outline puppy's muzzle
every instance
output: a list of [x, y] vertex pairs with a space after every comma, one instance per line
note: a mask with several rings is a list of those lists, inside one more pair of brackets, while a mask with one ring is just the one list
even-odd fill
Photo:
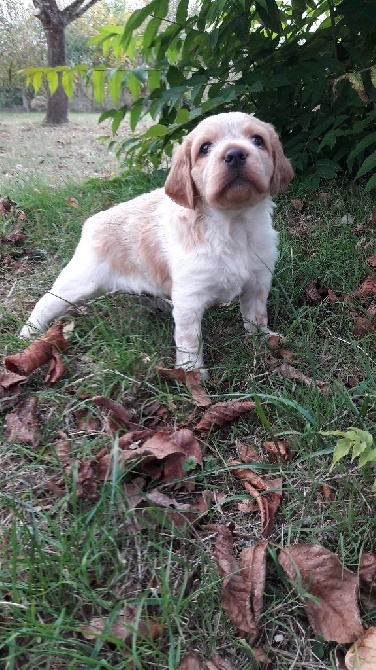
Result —
[[241, 148], [237, 147], [233, 147], [227, 151], [224, 157], [224, 161], [228, 168], [235, 169], [243, 168], [245, 166], [247, 159], [247, 153]]

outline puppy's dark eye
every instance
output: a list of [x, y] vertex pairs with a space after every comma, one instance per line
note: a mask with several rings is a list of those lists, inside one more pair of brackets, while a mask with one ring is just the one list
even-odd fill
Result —
[[264, 147], [264, 141], [262, 137], [258, 135], [255, 135], [251, 137], [251, 141], [258, 147]]
[[200, 155], [204, 156], [208, 154], [210, 150], [211, 146], [211, 144], [210, 142], [206, 142], [201, 145], [199, 152]]

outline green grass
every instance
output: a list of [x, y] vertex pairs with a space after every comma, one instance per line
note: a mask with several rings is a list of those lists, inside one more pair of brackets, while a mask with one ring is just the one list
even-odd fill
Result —
[[[197, 649], [207, 658], [215, 649], [239, 670], [256, 668], [250, 646], [230, 623], [220, 604], [220, 581], [213, 557], [215, 534], [203, 524], [234, 521], [236, 552], [260, 539], [259, 515], [239, 513], [237, 504], [244, 491], [225, 463], [237, 455], [237, 441], [248, 441], [258, 446], [272, 434], [289, 441], [293, 454], [292, 462], [271, 466], [266, 472], [283, 475], [283, 500], [270, 541], [265, 599], [258, 645], [269, 651], [276, 669], [333, 668], [333, 644], [321, 644], [309, 627], [304, 611], [278, 567], [276, 557], [279, 547], [298, 542], [320, 543], [337, 553], [345, 566], [356, 571], [362, 551], [376, 551], [373, 477], [344, 460], [329, 474], [334, 442], [319, 435], [319, 431], [359, 426], [374, 434], [376, 412], [374, 336], [353, 340], [348, 302], [342, 300], [312, 305], [304, 290], [313, 279], [341, 294], [352, 293], [369, 272], [366, 257], [376, 252], [375, 241], [367, 227], [373, 201], [360, 190], [356, 195], [338, 185], [327, 202], [311, 194], [296, 194], [307, 202], [302, 214], [291, 204], [291, 193], [279, 198], [275, 221], [281, 236], [281, 254], [269, 303], [270, 325], [287, 336], [283, 347], [297, 354], [295, 365], [306, 374], [332, 383], [329, 396], [274, 374], [268, 347], [263, 337], [245, 338], [237, 303], [207, 312], [204, 323], [207, 368], [212, 372], [207, 392], [217, 400], [259, 396], [269, 423], [252, 415], [204, 438], [205, 462], [197, 478], [197, 491], [207, 489], [225, 494], [228, 501], [213, 508], [192, 534], [175, 531], [161, 509], [150, 505], [147, 526], [134, 533], [134, 515], [127, 504], [121, 472], [114, 481], [100, 484], [96, 500], [77, 498], [77, 480], [61, 466], [53, 446], [61, 430], [66, 434], [76, 458], [88, 458], [112, 443], [103, 423], [95, 433], [87, 433], [77, 423], [77, 410], [86, 409], [89, 418], [102, 416], [89, 400], [94, 395], [104, 395], [131, 405], [142, 423], [147, 405], [156, 399], [168, 406], [173, 425], [194, 424], [201, 415], [185, 389], [157, 377], [153, 367], [158, 362], [173, 366], [173, 327], [171, 315], [154, 311], [151, 302], [123, 295], [105, 297], [90, 303], [70, 317], [76, 323], [65, 355], [67, 374], [53, 388], [44, 387], [42, 372], [33, 373], [19, 397], [37, 396], [42, 445], [37, 449], [8, 441], [1, 427], [0, 537], [0, 666], [6, 670], [45, 668], [69, 670], [99, 669], [176, 670], [188, 649]], [[163, 174], [147, 175], [138, 172], [111, 180], [95, 179], [65, 186], [15, 185], [9, 193], [27, 214], [25, 255], [11, 258], [1, 275], [0, 337], [2, 354], [15, 352], [21, 348], [17, 333], [30, 309], [73, 253], [83, 220], [93, 212], [163, 183]], [[106, 631], [95, 640], [86, 640], [81, 627], [95, 617], [103, 617], [111, 624], [125, 604], [137, 606], [138, 617], [159, 621], [163, 632], [155, 641], [132, 634], [124, 643]], [[326, 502], [319, 490], [324, 482], [333, 488], [335, 499]], [[164, 486], [163, 492], [186, 502], [191, 496]], [[361, 612], [366, 626], [376, 624], [374, 613]], [[355, 246], [362, 235], [370, 244], [365, 252]], [[53, 493], [51, 480], [64, 491], [60, 498]], [[353, 225], [340, 221], [347, 212], [355, 218]], [[195, 571], [198, 576], [189, 590], [185, 585]], [[80, 208], [70, 206], [66, 197], [77, 198]], [[346, 384], [350, 377], [358, 378], [354, 387]], [[1, 222], [7, 232], [13, 222]]]

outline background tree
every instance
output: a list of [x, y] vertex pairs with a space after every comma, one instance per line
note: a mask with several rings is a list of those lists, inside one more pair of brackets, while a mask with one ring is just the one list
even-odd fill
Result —
[[45, 44], [41, 25], [36, 21], [27, 5], [23, 3], [15, 3], [11, 0], [3, 0], [0, 4], [0, 107], [10, 107], [14, 105], [24, 105], [25, 109], [29, 108], [31, 92], [25, 84], [25, 77], [20, 71], [32, 62], [36, 66], [42, 66], [46, 64], [45, 55]]
[[[43, 27], [47, 43], [47, 51], [48, 67], [67, 66], [66, 51], [65, 30], [68, 25], [83, 15], [91, 7], [100, 0], [75, 0], [63, 9], [59, 9], [56, 0], [32, 0], [35, 7], [35, 15], [40, 21]], [[68, 97], [62, 85], [62, 72], [57, 72], [56, 89], [49, 94], [48, 98], [45, 122], [49, 124], [60, 124], [68, 122]]]

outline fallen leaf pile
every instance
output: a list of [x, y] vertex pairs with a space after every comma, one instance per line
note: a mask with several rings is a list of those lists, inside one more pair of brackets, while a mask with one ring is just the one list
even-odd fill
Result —
[[[213, 432], [224, 428], [244, 416], [252, 422], [259, 421], [255, 403], [249, 399], [213, 403], [196, 371], [170, 370], [157, 366], [157, 374], [187, 387], [196, 407], [188, 425], [177, 426], [167, 407], [157, 400], [141, 407], [127, 405], [126, 400], [87, 395], [83, 400], [85, 406], [71, 414], [77, 431], [87, 435], [101, 433], [108, 444], [88, 458], [79, 458], [72, 452], [76, 443], [61, 431], [51, 447], [62, 471], [48, 482], [48, 490], [56, 497], [70, 496], [66, 480], [75, 481], [75, 496], [88, 500], [96, 500], [103, 483], [110, 480], [122, 481], [124, 497], [119, 505], [126, 505], [129, 515], [129, 530], [131, 534], [166, 520], [181, 533], [216, 534], [214, 557], [221, 580], [221, 604], [231, 621], [252, 646], [258, 638], [263, 607], [263, 595], [268, 572], [267, 565], [268, 542], [282, 498], [283, 476], [270, 476], [267, 471], [291, 458], [289, 444], [282, 440], [266, 440], [257, 448], [245, 442], [237, 442], [238, 459], [227, 461], [228, 469], [244, 496], [238, 508], [243, 515], [258, 512], [261, 520], [260, 532], [263, 539], [253, 545], [237, 551], [237, 534], [231, 523], [204, 526], [200, 523], [208, 512], [212, 503], [219, 504], [220, 495], [214, 491], [198, 490], [197, 475], [203, 465], [203, 457]], [[371, 629], [364, 634], [358, 603], [358, 592], [364, 607], [371, 609], [376, 603], [376, 556], [364, 553], [357, 573], [345, 568], [336, 555], [320, 545], [298, 544], [282, 548], [277, 559], [290, 587], [300, 599], [315, 635], [343, 644], [356, 643], [343, 659], [344, 669], [354, 668], [354, 658], [362, 658], [362, 670], [374, 669], [375, 636]], [[60, 322], [19, 354], [4, 357], [6, 369], [0, 376], [0, 398], [14, 400], [33, 371], [43, 365], [49, 364], [45, 384], [52, 384], [65, 372], [61, 353], [67, 345]], [[86, 639], [120, 640], [128, 644], [134, 637], [156, 640], [164, 631], [153, 609], [140, 611], [138, 606], [128, 603], [121, 608], [115, 618], [96, 617], [80, 629]], [[36, 396], [19, 401], [5, 417], [7, 439], [37, 448], [41, 442]], [[208, 661], [192, 650], [181, 662], [179, 670], [232, 670], [232, 664], [220, 654], [213, 654]], [[310, 386], [314, 384], [325, 394], [329, 391], [326, 383], [311, 379], [285, 361], [276, 369], [288, 379]], [[269, 651], [254, 646], [253, 654], [266, 670], [271, 670]], [[277, 358], [281, 350], [279, 341], [272, 343]], [[161, 510], [160, 522], [152, 511]], [[325, 497], [332, 493], [323, 491]]]
[[[350, 314], [353, 320], [352, 333], [355, 337], [363, 337], [376, 331], [376, 276], [369, 274], [364, 280], [353, 292], [353, 296], [336, 293], [330, 287], [322, 287], [319, 279], [310, 283], [306, 289], [306, 295], [310, 303], [317, 304], [326, 301], [333, 304], [339, 302], [347, 305]], [[372, 255], [366, 260], [372, 268], [376, 266], [376, 255]], [[359, 311], [359, 307], [354, 303], [354, 297], [361, 307], [362, 312]]]
[[11, 355], [5, 356], [4, 363], [6, 369], [0, 373], [0, 401], [4, 401], [1, 406], [10, 406], [11, 402], [10, 398], [17, 396], [20, 392], [22, 383], [26, 382], [31, 373], [47, 363], [49, 364], [44, 380], [46, 385], [50, 385], [57, 382], [65, 373], [65, 365], [60, 352], [64, 351], [68, 345], [63, 333], [63, 323], [59, 322], [53, 326], [40, 338], [31, 343], [26, 349], [19, 353]]
[[218, 525], [218, 533], [215, 548], [215, 558], [218, 566], [219, 574], [223, 577], [222, 594], [221, 602], [223, 607], [227, 612], [231, 620], [241, 632], [248, 633], [252, 642], [258, 635], [258, 621], [262, 611], [266, 569], [266, 552], [267, 542], [263, 541], [254, 546], [242, 550], [237, 560], [233, 553], [233, 534], [228, 526]]

